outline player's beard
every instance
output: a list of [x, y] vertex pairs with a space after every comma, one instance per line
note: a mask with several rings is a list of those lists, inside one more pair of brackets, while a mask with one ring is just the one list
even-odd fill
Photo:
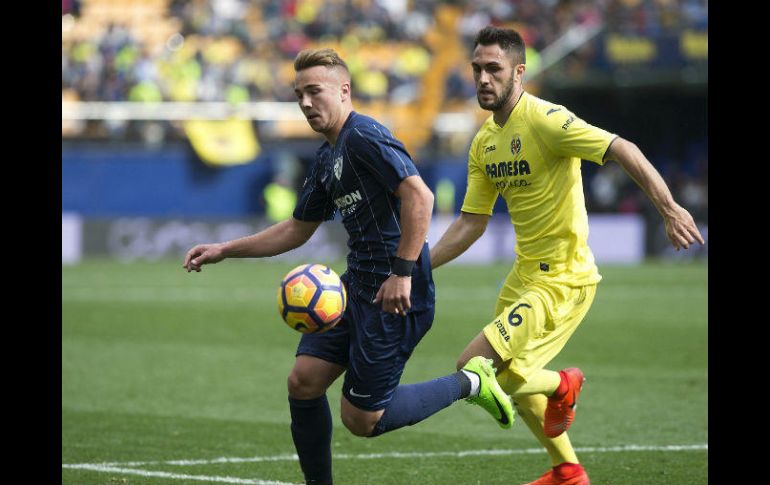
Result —
[[477, 91], [477, 99], [481, 108], [485, 110], [494, 111], [498, 111], [503, 108], [510, 99], [513, 93], [514, 85], [514, 77], [515, 76], [511, 75], [502, 92], [500, 96], [494, 101], [487, 103], [482, 102]]

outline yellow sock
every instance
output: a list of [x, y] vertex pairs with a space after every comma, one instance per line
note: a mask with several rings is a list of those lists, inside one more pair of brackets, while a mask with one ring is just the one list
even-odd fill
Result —
[[544, 414], [547, 404], [547, 396], [555, 391], [560, 382], [560, 376], [558, 372], [542, 370], [535, 373], [526, 383], [517, 376], [508, 375], [502, 386], [505, 391], [512, 395], [518, 414], [548, 453], [553, 467], [565, 462], [574, 463], [579, 463], [577, 457], [566, 432], [555, 438], [546, 437], [544, 433]]

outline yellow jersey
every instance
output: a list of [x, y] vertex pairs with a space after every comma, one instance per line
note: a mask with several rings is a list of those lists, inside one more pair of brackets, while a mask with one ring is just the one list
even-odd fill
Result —
[[468, 164], [468, 183], [462, 212], [491, 215], [499, 194], [505, 199], [516, 236], [514, 269], [525, 275], [553, 279], [574, 286], [597, 283], [601, 279], [588, 243], [588, 221], [584, 198], [580, 166], [582, 158], [602, 165], [605, 152], [616, 135], [586, 123], [563, 106], [554, 104], [523, 92], [504, 126], [498, 126], [490, 115], [471, 142]]

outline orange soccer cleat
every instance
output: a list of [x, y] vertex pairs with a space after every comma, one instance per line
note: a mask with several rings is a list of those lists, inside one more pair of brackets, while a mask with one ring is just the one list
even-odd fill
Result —
[[570, 466], [569, 471], [563, 469], [558, 471], [550, 470], [534, 481], [524, 485], [591, 485], [587, 474], [581, 465], [577, 464], [569, 464]]
[[547, 437], [552, 438], [557, 437], [566, 431], [573, 423], [577, 399], [581, 391], [582, 386], [585, 379], [581, 370], [577, 368], [568, 368], [560, 371], [562, 382], [566, 381], [567, 389], [565, 393], [559, 398], [549, 397], [544, 418], [544, 432]]

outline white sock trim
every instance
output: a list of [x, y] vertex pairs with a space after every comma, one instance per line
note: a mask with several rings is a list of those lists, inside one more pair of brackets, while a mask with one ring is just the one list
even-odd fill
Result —
[[480, 384], [480, 377], [476, 373], [461, 369], [462, 372], [470, 379], [471, 383], [471, 389], [469, 397], [476, 396], [479, 394]]

